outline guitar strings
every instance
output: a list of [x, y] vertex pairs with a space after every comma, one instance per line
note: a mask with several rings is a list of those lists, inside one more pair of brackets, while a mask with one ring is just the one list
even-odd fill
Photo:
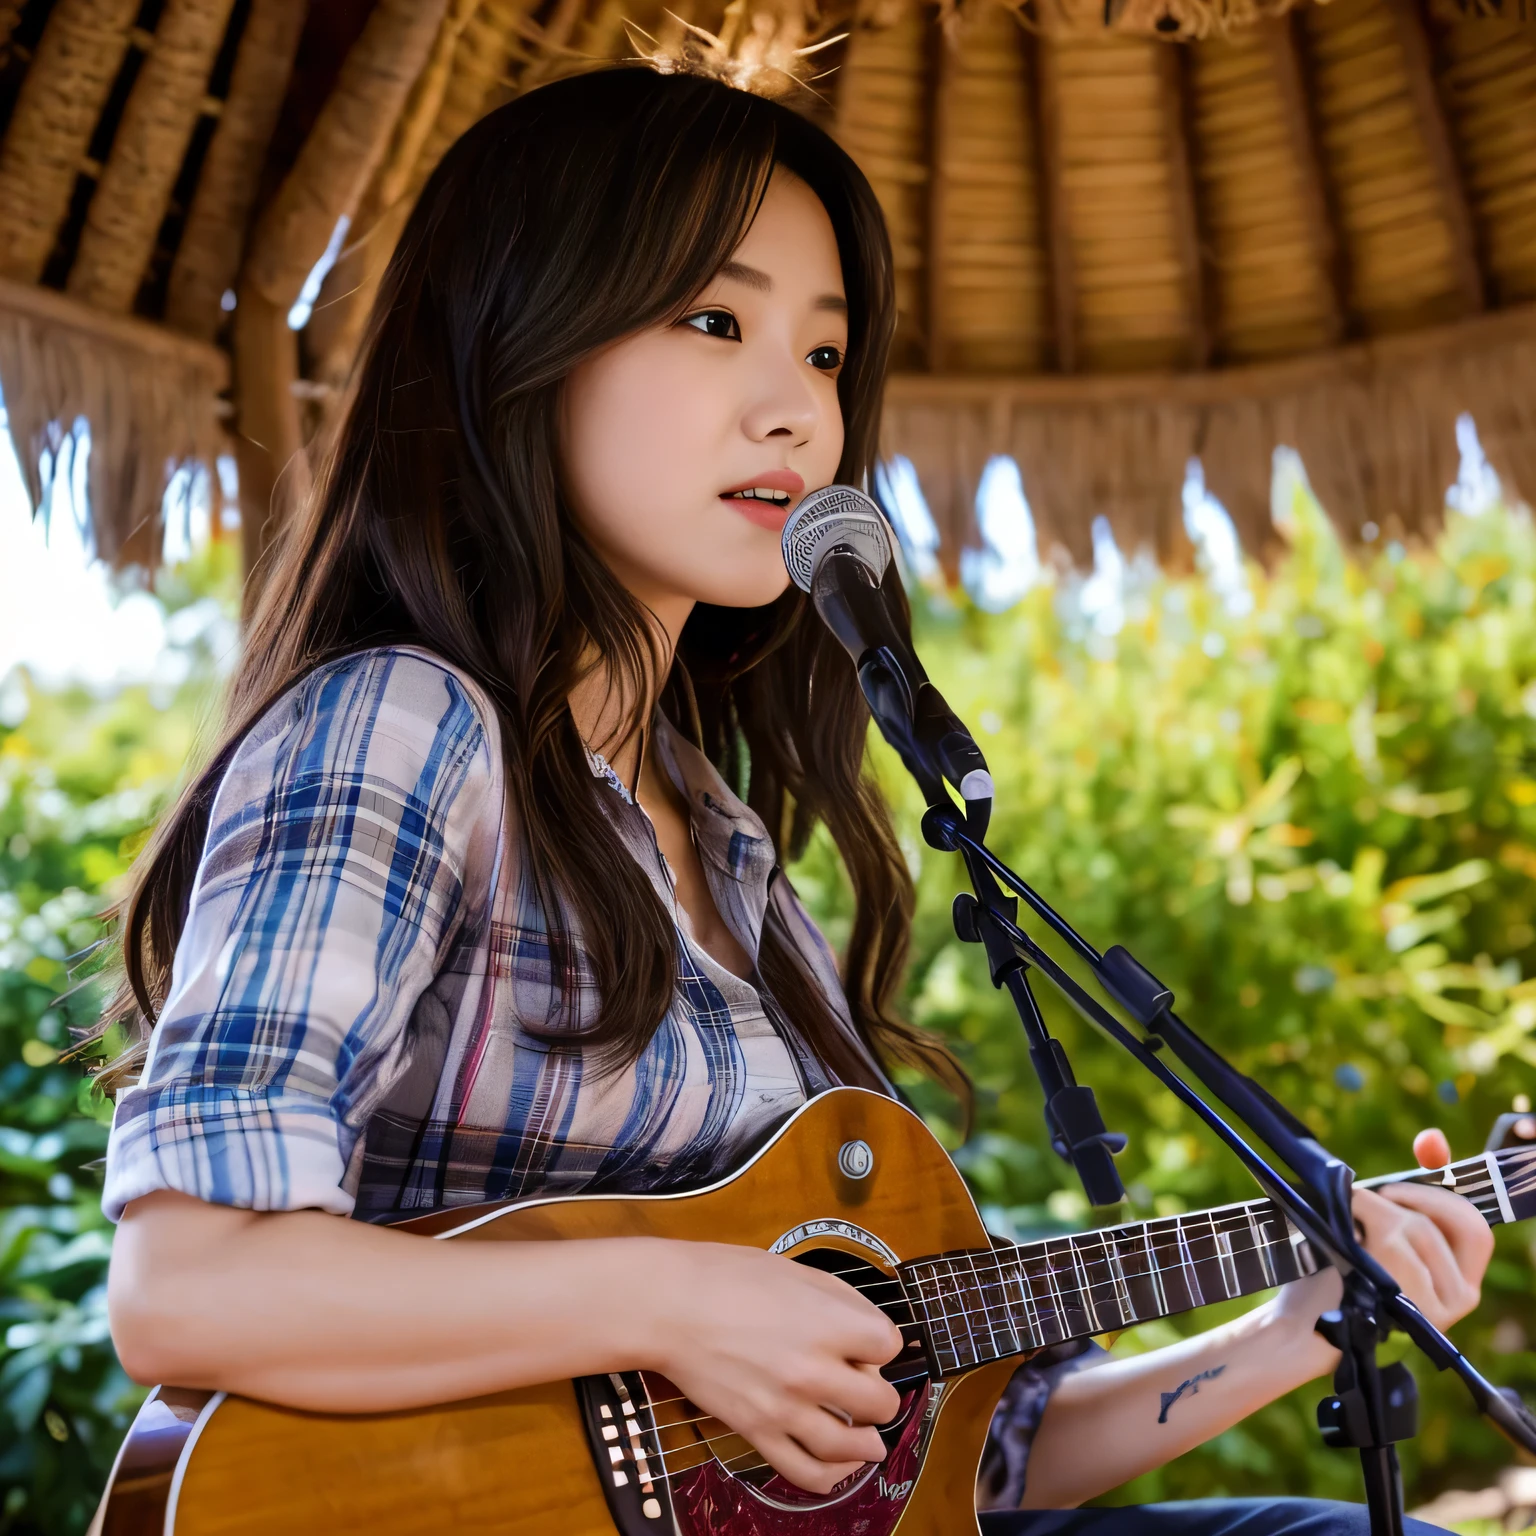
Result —
[[[854, 1289], [862, 1292], [892, 1287], [903, 1289], [900, 1280], [895, 1277], [883, 1276], [880, 1280], [860, 1283], [854, 1282], [844, 1282]], [[1035, 1296], [1031, 1287], [1030, 1300], [1035, 1303], [1037, 1317], [1042, 1310], [1051, 1317], [1060, 1317], [1064, 1309], [1058, 1310], [1048, 1299]], [[684, 1393], [676, 1396], [647, 1401], [646, 1407], [654, 1414], [656, 1410], [682, 1402], [691, 1401]], [[1231, 1250], [1232, 1257], [1236, 1259], [1257, 1251], [1260, 1246], [1251, 1243], [1244, 1247], [1233, 1246]], [[1077, 1270], [1074, 1268], [1069, 1270], [1052, 1269], [1053, 1276], [1065, 1277], [1069, 1275], [1073, 1277], [1072, 1283], [1075, 1290], [1080, 1290], [1076, 1282]], [[982, 1311], [993, 1312], [1010, 1305], [1006, 1299], [998, 1303], [986, 1302], [983, 1297]], [[1046, 1345], [1021, 1344], [1017, 1350], [1011, 1350], [1007, 1353], [1021, 1353], [1036, 1347], [1051, 1347]], [[954, 1314], [944, 1313], [943, 1321], [953, 1322], [962, 1320], [966, 1314]], [[1161, 1271], [1171, 1273], [1176, 1268], [1182, 1271], [1187, 1266], [1160, 1266]], [[1065, 1342], [1079, 1335], [1068, 1334], [1063, 1339], [1053, 1342], [1060, 1343]], [[1114, 1282], [1091, 1282], [1090, 1289]], [[1127, 1280], [1147, 1278], [1142, 1275], [1127, 1276]], [[989, 1321], [980, 1323], [981, 1327], [991, 1329], [992, 1325]], [[1017, 1329], [1010, 1324], [1009, 1331], [1017, 1336]], [[957, 1293], [952, 1293], [955, 1299], [961, 1299]], [[911, 1326], [922, 1326], [915, 1321]], [[971, 1316], [978, 1315], [972, 1311]], [[1084, 1311], [1080, 1306], [1077, 1310]], [[712, 1417], [710, 1414], [702, 1417]], [[1026, 1275], [1026, 1279], [1032, 1278]]]
[[[649, 1433], [657, 1442], [654, 1454], [646, 1452], [647, 1460], [656, 1460], [664, 1471], [645, 1480], [651, 1483], [668, 1482], [697, 1473], [710, 1464], [704, 1461], [691, 1468], [666, 1469], [666, 1456], [697, 1448], [708, 1448], [729, 1440], [745, 1440], [750, 1449], [730, 1457], [719, 1457], [712, 1450], [709, 1456], [731, 1476], [769, 1468], [772, 1464], [761, 1460], [750, 1466], [733, 1469], [729, 1463], [760, 1454], [743, 1435], [726, 1425], [724, 1433], [698, 1437], [690, 1443], [665, 1452], [659, 1445], [660, 1431], [685, 1429], [707, 1422], [726, 1423], [713, 1414], [700, 1414], [690, 1418], [659, 1423], [656, 1419], [656, 1409], [690, 1401], [684, 1394], [673, 1397], [646, 1402], [645, 1407], [651, 1421]], [[982, 1303], [981, 1312], [987, 1315], [1000, 1307], [1007, 1311], [1011, 1305], [1005, 1296], [1000, 1303], [988, 1302], [979, 1287], [982, 1271], [1001, 1276], [1006, 1268], [1027, 1285], [1029, 1302], [1035, 1307], [1037, 1319], [1040, 1299], [1034, 1295], [1032, 1282], [1035, 1278], [1024, 1269], [1022, 1259], [1009, 1264], [1006, 1258], [1008, 1250], [991, 1250], [987, 1260], [979, 1264], [969, 1257], [965, 1262], [974, 1273], [970, 1277], [957, 1267], [959, 1260], [943, 1260], [949, 1267], [948, 1279], [960, 1282], [960, 1288], [952, 1295], [964, 1302], [967, 1281], [975, 1280], [974, 1288]], [[1110, 1242], [1114, 1229], [1106, 1229], [1102, 1235], [1092, 1233], [1070, 1234], [1058, 1240], [1051, 1239], [1041, 1240], [1045, 1250], [1040, 1256], [1046, 1263], [1048, 1283], [1058, 1276], [1070, 1276], [1073, 1289], [1081, 1292], [1109, 1286], [1115, 1289], [1118, 1307], [1120, 1282], [1115, 1277], [1099, 1281], [1089, 1279], [1085, 1285], [1078, 1285], [1078, 1266], [1074, 1263], [1069, 1270], [1058, 1270], [1052, 1260], [1062, 1255], [1052, 1253], [1047, 1245], [1053, 1241], [1064, 1241], [1071, 1247], [1074, 1242], [1091, 1241], [1096, 1235], [1105, 1260], [1110, 1256]], [[1473, 1166], [1483, 1172], [1483, 1179], [1465, 1191], [1458, 1187], [1470, 1179], [1473, 1168], [1467, 1170], [1468, 1180], [1458, 1178], [1456, 1191], [1475, 1204], [1478, 1194], [1494, 1194], [1493, 1186], [1482, 1160], [1473, 1160]], [[1124, 1276], [1124, 1282], [1150, 1278], [1151, 1274], [1184, 1273], [1196, 1263], [1192, 1256], [1187, 1260], [1182, 1258], [1175, 1264], [1154, 1263], [1151, 1270], [1138, 1274]], [[1289, 1239], [1281, 1238], [1272, 1242], [1250, 1243], [1245, 1246], [1230, 1245], [1226, 1254], [1218, 1254], [1218, 1260], [1230, 1256], [1233, 1260], [1260, 1250], [1285, 1245]], [[846, 1282], [851, 1288], [864, 1292], [894, 1285], [905, 1290], [898, 1278], [881, 1275], [880, 1280], [860, 1283]], [[1390, 1182], [1411, 1182], [1433, 1185], [1439, 1182], [1434, 1176], [1439, 1170], [1426, 1170], [1423, 1177], [1409, 1173]], [[970, 1318], [976, 1316], [975, 1310], [953, 1315], [942, 1313], [945, 1322], [965, 1321], [969, 1330]], [[1175, 1224], [1173, 1235], [1183, 1236], [1181, 1225], [1183, 1221], [1199, 1219], [1197, 1212], [1194, 1216], [1163, 1218]], [[1211, 1237], [1221, 1231], [1212, 1212], [1207, 1221]], [[1060, 1317], [1064, 1309], [1058, 1309], [1053, 1302], [1048, 1307], [1049, 1316]], [[997, 1338], [990, 1317], [986, 1316], [981, 1324]], [[1032, 1245], [1014, 1245], [1014, 1253], [1021, 1253]], [[1009, 1332], [1017, 1339], [1017, 1329], [1010, 1320]], [[1249, 1208], [1244, 1211], [1244, 1226], [1250, 1222]], [[937, 1280], [940, 1273], [935, 1269], [930, 1279]], [[1119, 1257], [1118, 1240], [1114, 1254]], [[942, 1301], [948, 1298], [942, 1296], [934, 1299]], [[1489, 1216], [1490, 1224], [1496, 1219]]]
[[[1116, 1307], [1120, 1307], [1120, 1282], [1114, 1277], [1079, 1284], [1079, 1267], [1071, 1261], [1063, 1268], [1052, 1262], [1065, 1256], [1048, 1249], [1038, 1256], [1046, 1262], [1046, 1275], [1030, 1274], [1022, 1261], [1007, 1262], [1008, 1250], [992, 1250], [990, 1260], [966, 1264], [977, 1272], [974, 1276], [959, 1267], [959, 1260], [942, 1260], [949, 1267], [947, 1273], [936, 1271], [931, 1280], [949, 1279], [956, 1287], [937, 1297], [910, 1296], [899, 1277], [883, 1275], [877, 1280], [862, 1282], [844, 1281], [853, 1289], [864, 1293], [896, 1286], [911, 1306], [920, 1307], [926, 1301], [934, 1302], [979, 1300], [980, 1307], [967, 1307], [955, 1314], [941, 1308], [939, 1321], [946, 1323], [964, 1322], [974, 1345], [975, 1337], [971, 1322], [992, 1335], [996, 1344], [998, 1329], [990, 1314], [1002, 1312], [1007, 1332], [1016, 1339], [1020, 1336], [1012, 1314], [1020, 1304], [1003, 1295], [999, 1301], [989, 1301], [980, 1285], [984, 1275], [997, 1277], [993, 1282], [1001, 1288], [1006, 1282], [1003, 1277], [1020, 1282], [1020, 1299], [1026, 1312], [1032, 1312], [1035, 1325], [1046, 1317], [1064, 1323], [1072, 1304], [1069, 1295], [1090, 1293], [1108, 1287], [1113, 1293]], [[1193, 1256], [1173, 1263], [1155, 1263], [1150, 1270], [1124, 1274], [1124, 1285], [1176, 1273], [1184, 1276], [1199, 1263], [1209, 1264], [1229, 1257], [1234, 1262], [1253, 1253], [1290, 1246], [1288, 1237], [1266, 1242], [1231, 1243], [1226, 1253], [1196, 1261]], [[1096, 1238], [1106, 1261], [1110, 1254], [1109, 1240], [1115, 1229], [1105, 1229], [1103, 1234], [1079, 1233], [1041, 1242], [1081, 1243]], [[1038, 1345], [1031, 1343], [1008, 1349], [997, 1359], [1038, 1347], [1048, 1347], [1080, 1336], [1063, 1328], [1063, 1338]], [[655, 1400], [648, 1406], [653, 1410], [689, 1400], [683, 1395]], [[1056, 1295], [1041, 1296], [1035, 1292], [1035, 1282], [1043, 1280]], [[1242, 1227], [1227, 1236], [1252, 1236], [1245, 1216]], [[1214, 1220], [1208, 1222], [1210, 1233], [1193, 1234], [1202, 1239], [1219, 1231]], [[1119, 1326], [1134, 1326], [1136, 1321], [1150, 1321], [1173, 1312], [1163, 1312]], [[1194, 1216], [1161, 1218], [1175, 1223], [1193, 1220]], [[1080, 1303], [1074, 1309], [1087, 1318], [1089, 1309]], [[1022, 1253], [1035, 1245], [1016, 1245], [1013, 1252]], [[1127, 1251], [1144, 1254], [1146, 1249], [1139, 1247]], [[1098, 1262], [1098, 1255], [1090, 1255], [1088, 1262]], [[920, 1320], [909, 1326], [923, 1326]], [[1230, 1300], [1230, 1296], [1213, 1299]]]

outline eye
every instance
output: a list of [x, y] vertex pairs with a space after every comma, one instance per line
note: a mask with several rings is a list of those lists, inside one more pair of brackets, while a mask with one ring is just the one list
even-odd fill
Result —
[[698, 312], [685, 317], [680, 323], [697, 329], [706, 335], [736, 341], [741, 341], [740, 329], [735, 316], [728, 311], [711, 309]]
[[844, 355], [836, 346], [826, 345], [815, 349], [808, 355], [806, 360], [813, 368], [829, 372], [834, 371], [841, 366], [844, 360]]

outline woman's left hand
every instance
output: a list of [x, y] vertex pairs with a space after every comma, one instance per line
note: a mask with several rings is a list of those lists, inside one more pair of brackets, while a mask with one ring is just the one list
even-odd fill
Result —
[[[1442, 1331], [1472, 1311], [1479, 1302], [1481, 1282], [1493, 1251], [1493, 1233], [1472, 1202], [1446, 1189], [1414, 1184], [1393, 1184], [1375, 1190], [1355, 1189], [1352, 1208], [1366, 1247], [1431, 1322]], [[1329, 1269], [1283, 1289], [1280, 1308], [1308, 1326], [1322, 1312], [1336, 1306], [1343, 1287], [1337, 1272]], [[1425, 1130], [1415, 1138], [1414, 1152], [1422, 1167], [1439, 1168], [1450, 1162], [1450, 1148], [1439, 1130]]]
[[[1353, 1213], [1364, 1231], [1366, 1247], [1432, 1323], [1442, 1331], [1472, 1311], [1479, 1304], [1481, 1283], [1494, 1249], [1493, 1232], [1473, 1203], [1448, 1189], [1405, 1183], [1354, 1192]], [[1439, 1168], [1450, 1162], [1450, 1147], [1439, 1130], [1425, 1130], [1415, 1138], [1414, 1152], [1422, 1167]]]

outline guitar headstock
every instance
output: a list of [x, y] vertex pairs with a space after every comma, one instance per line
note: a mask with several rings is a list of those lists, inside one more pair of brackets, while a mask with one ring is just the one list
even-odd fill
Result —
[[1498, 1116], [1485, 1143], [1485, 1151], [1495, 1152], [1523, 1146], [1536, 1146], [1536, 1112], [1532, 1111], [1529, 1099], [1524, 1094], [1516, 1097], [1514, 1109]]
[[1536, 1216], [1536, 1116], [1527, 1097], [1522, 1094], [1515, 1099], [1513, 1110], [1498, 1116], [1485, 1145], [1485, 1151], [1498, 1154], [1497, 1159], [1514, 1219], [1518, 1221]]

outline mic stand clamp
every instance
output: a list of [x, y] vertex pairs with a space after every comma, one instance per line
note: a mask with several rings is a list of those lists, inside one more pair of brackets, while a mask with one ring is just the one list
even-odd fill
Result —
[[1387, 1530], [1402, 1531], [1403, 1489], [1395, 1443], [1415, 1437], [1419, 1425], [1417, 1384], [1405, 1363], [1378, 1364], [1377, 1349], [1391, 1331], [1391, 1325], [1376, 1314], [1374, 1287], [1355, 1270], [1347, 1279], [1340, 1308], [1321, 1314], [1315, 1330], [1342, 1353], [1334, 1375], [1334, 1393], [1317, 1404], [1317, 1422], [1326, 1446], [1358, 1450], [1374, 1529], [1378, 1522]]
[[[1017, 916], [1017, 899], [1005, 896], [987, 866], [961, 850], [976, 894], [957, 894], [951, 911], [956, 934], [962, 942], [983, 944], [993, 985], [1008, 990], [1025, 1033], [1030, 1059], [1043, 1092], [1047, 1125], [1053, 1150], [1073, 1167], [1091, 1206], [1110, 1206], [1125, 1200], [1125, 1192], [1113, 1159], [1128, 1144], [1125, 1135], [1107, 1131], [1092, 1088], [1078, 1083], [1062, 1044], [1050, 1035], [1027, 977], [1028, 964], [997, 917], [1013, 927]], [[924, 817], [923, 828], [927, 840], [935, 847], [953, 846], [935, 840], [945, 836], [938, 818]]]

